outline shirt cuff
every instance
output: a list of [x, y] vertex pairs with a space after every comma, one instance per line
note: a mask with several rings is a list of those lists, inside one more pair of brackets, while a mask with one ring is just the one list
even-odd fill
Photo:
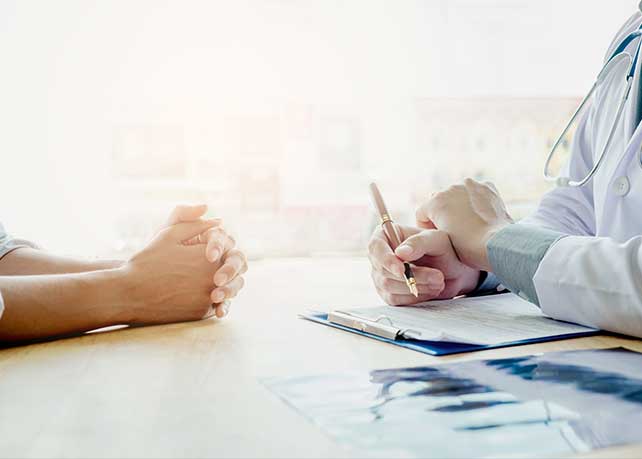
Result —
[[539, 305], [539, 301], [534, 284], [533, 279], [541, 261], [550, 247], [566, 234], [535, 226], [522, 224], [512, 224], [501, 230], [490, 239], [487, 245], [488, 257], [492, 269], [499, 282], [516, 294], [530, 302]]
[[501, 284], [498, 278], [491, 272], [483, 272], [479, 275], [483, 276], [477, 286], [472, 293], [475, 294], [482, 294], [497, 291]]

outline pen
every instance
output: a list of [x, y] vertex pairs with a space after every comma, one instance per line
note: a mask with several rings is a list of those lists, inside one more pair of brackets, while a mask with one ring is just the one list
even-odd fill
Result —
[[[381, 194], [376, 184], [373, 182], [369, 186], [372, 199], [376, 209], [380, 217], [383, 230], [393, 251], [402, 243], [401, 238], [397, 229], [393, 222], [391, 217], [384, 202]], [[418, 292], [415, 278], [409, 263], [404, 263], [404, 278], [410, 292], [416, 297], [418, 297]]]

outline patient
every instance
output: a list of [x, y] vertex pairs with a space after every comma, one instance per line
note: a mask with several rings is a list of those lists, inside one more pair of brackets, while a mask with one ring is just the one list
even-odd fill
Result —
[[214, 316], [221, 318], [227, 314], [230, 300], [240, 291], [244, 282], [242, 275], [247, 269], [246, 259], [243, 253], [234, 247], [234, 241], [222, 228], [220, 220], [204, 220], [206, 206], [178, 206], [170, 216], [167, 223], [147, 246], [126, 261], [83, 261], [53, 255], [38, 249], [34, 244], [9, 237], [0, 224], [0, 342], [13, 342], [73, 334], [113, 325], [141, 325], [200, 320]]

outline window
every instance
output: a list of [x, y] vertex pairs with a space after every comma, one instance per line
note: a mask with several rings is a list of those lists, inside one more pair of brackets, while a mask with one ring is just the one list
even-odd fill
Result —
[[527, 214], [547, 187], [541, 177], [542, 162], [558, 131], [593, 81], [612, 37], [637, 6], [630, 1], [528, 0], [298, 1], [202, 2], [187, 8], [183, 2], [39, 2], [37, 6], [15, 0], [6, 0], [0, 7], [0, 51], [3, 57], [1, 167], [2, 218], [11, 231], [61, 251], [123, 257], [142, 244], [178, 202], [207, 202], [212, 216], [221, 216], [251, 256], [362, 253], [375, 220], [366, 191], [369, 180], [377, 180], [397, 220], [411, 221], [415, 206], [431, 192], [467, 176], [496, 181], [515, 216]]

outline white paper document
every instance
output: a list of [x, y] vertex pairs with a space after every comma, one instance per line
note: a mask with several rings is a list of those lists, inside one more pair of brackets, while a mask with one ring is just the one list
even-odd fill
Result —
[[483, 345], [493, 345], [586, 332], [594, 329], [578, 325], [554, 320], [544, 316], [538, 307], [513, 294], [494, 295], [431, 302], [420, 305], [401, 307], [385, 306], [362, 308], [337, 309], [335, 312], [353, 317], [357, 320], [362, 319], [398, 329], [401, 337], [429, 341], [443, 341], [459, 343]]

